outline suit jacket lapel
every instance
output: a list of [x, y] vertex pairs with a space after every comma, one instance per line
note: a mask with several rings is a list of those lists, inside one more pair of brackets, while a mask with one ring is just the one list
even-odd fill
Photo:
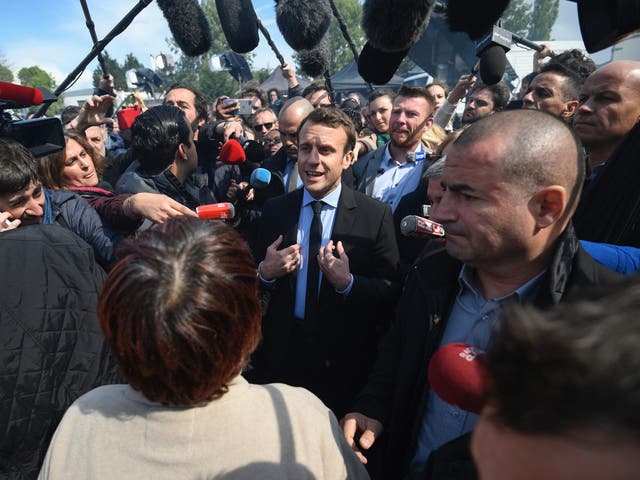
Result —
[[383, 146], [374, 151], [373, 157], [367, 166], [365, 179], [365, 192], [368, 196], [372, 196], [376, 177], [377, 177], [379, 169], [387, 147], [387, 145]]

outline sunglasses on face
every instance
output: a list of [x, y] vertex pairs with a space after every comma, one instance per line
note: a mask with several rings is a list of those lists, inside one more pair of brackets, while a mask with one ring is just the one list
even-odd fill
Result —
[[258, 132], [262, 130], [263, 127], [269, 130], [272, 128], [275, 122], [265, 122], [267, 123], [259, 124], [255, 124], [253, 127], [254, 131]]
[[267, 139], [263, 140], [263, 145], [269, 145], [267, 146], [281, 144], [282, 142], [280, 137], [276, 137], [272, 139]]

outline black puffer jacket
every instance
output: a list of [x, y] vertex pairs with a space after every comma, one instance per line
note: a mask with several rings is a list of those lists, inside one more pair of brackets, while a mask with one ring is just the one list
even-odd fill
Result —
[[79, 396], [97, 386], [120, 381], [98, 323], [97, 300], [106, 273], [95, 261], [92, 248], [68, 229], [55, 225], [24, 226], [0, 235], [0, 358], [0, 478], [27, 479], [36, 477], [52, 436], [67, 407]]

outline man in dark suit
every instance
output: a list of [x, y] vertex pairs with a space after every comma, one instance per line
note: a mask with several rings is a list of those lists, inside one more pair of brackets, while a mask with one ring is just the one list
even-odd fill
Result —
[[375, 356], [378, 334], [391, 317], [400, 289], [397, 274], [399, 260], [390, 207], [350, 189], [341, 182], [343, 172], [351, 163], [356, 136], [352, 123], [344, 113], [333, 107], [314, 110], [302, 123], [299, 130], [298, 173], [305, 187], [265, 203], [255, 252], [261, 283], [271, 295], [263, 323], [263, 342], [253, 361], [254, 370], [248, 376], [257, 382], [282, 382], [307, 388], [320, 397], [338, 416], [344, 413], [358, 390], [364, 383]]

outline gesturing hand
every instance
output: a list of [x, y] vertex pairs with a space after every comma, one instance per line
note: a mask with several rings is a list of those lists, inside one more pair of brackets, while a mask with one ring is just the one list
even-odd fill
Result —
[[294, 271], [300, 265], [300, 244], [295, 244], [281, 250], [277, 250], [283, 240], [283, 236], [281, 235], [267, 248], [265, 258], [260, 267], [260, 275], [266, 280], [270, 280], [281, 277]]
[[[338, 241], [335, 247], [331, 239], [326, 246], [320, 248], [317, 258], [320, 267], [327, 280], [332, 286], [338, 290], [345, 290], [349, 285], [351, 281], [351, 275], [349, 269], [349, 259], [344, 249], [342, 242]], [[333, 254], [335, 250], [337, 256]]]

